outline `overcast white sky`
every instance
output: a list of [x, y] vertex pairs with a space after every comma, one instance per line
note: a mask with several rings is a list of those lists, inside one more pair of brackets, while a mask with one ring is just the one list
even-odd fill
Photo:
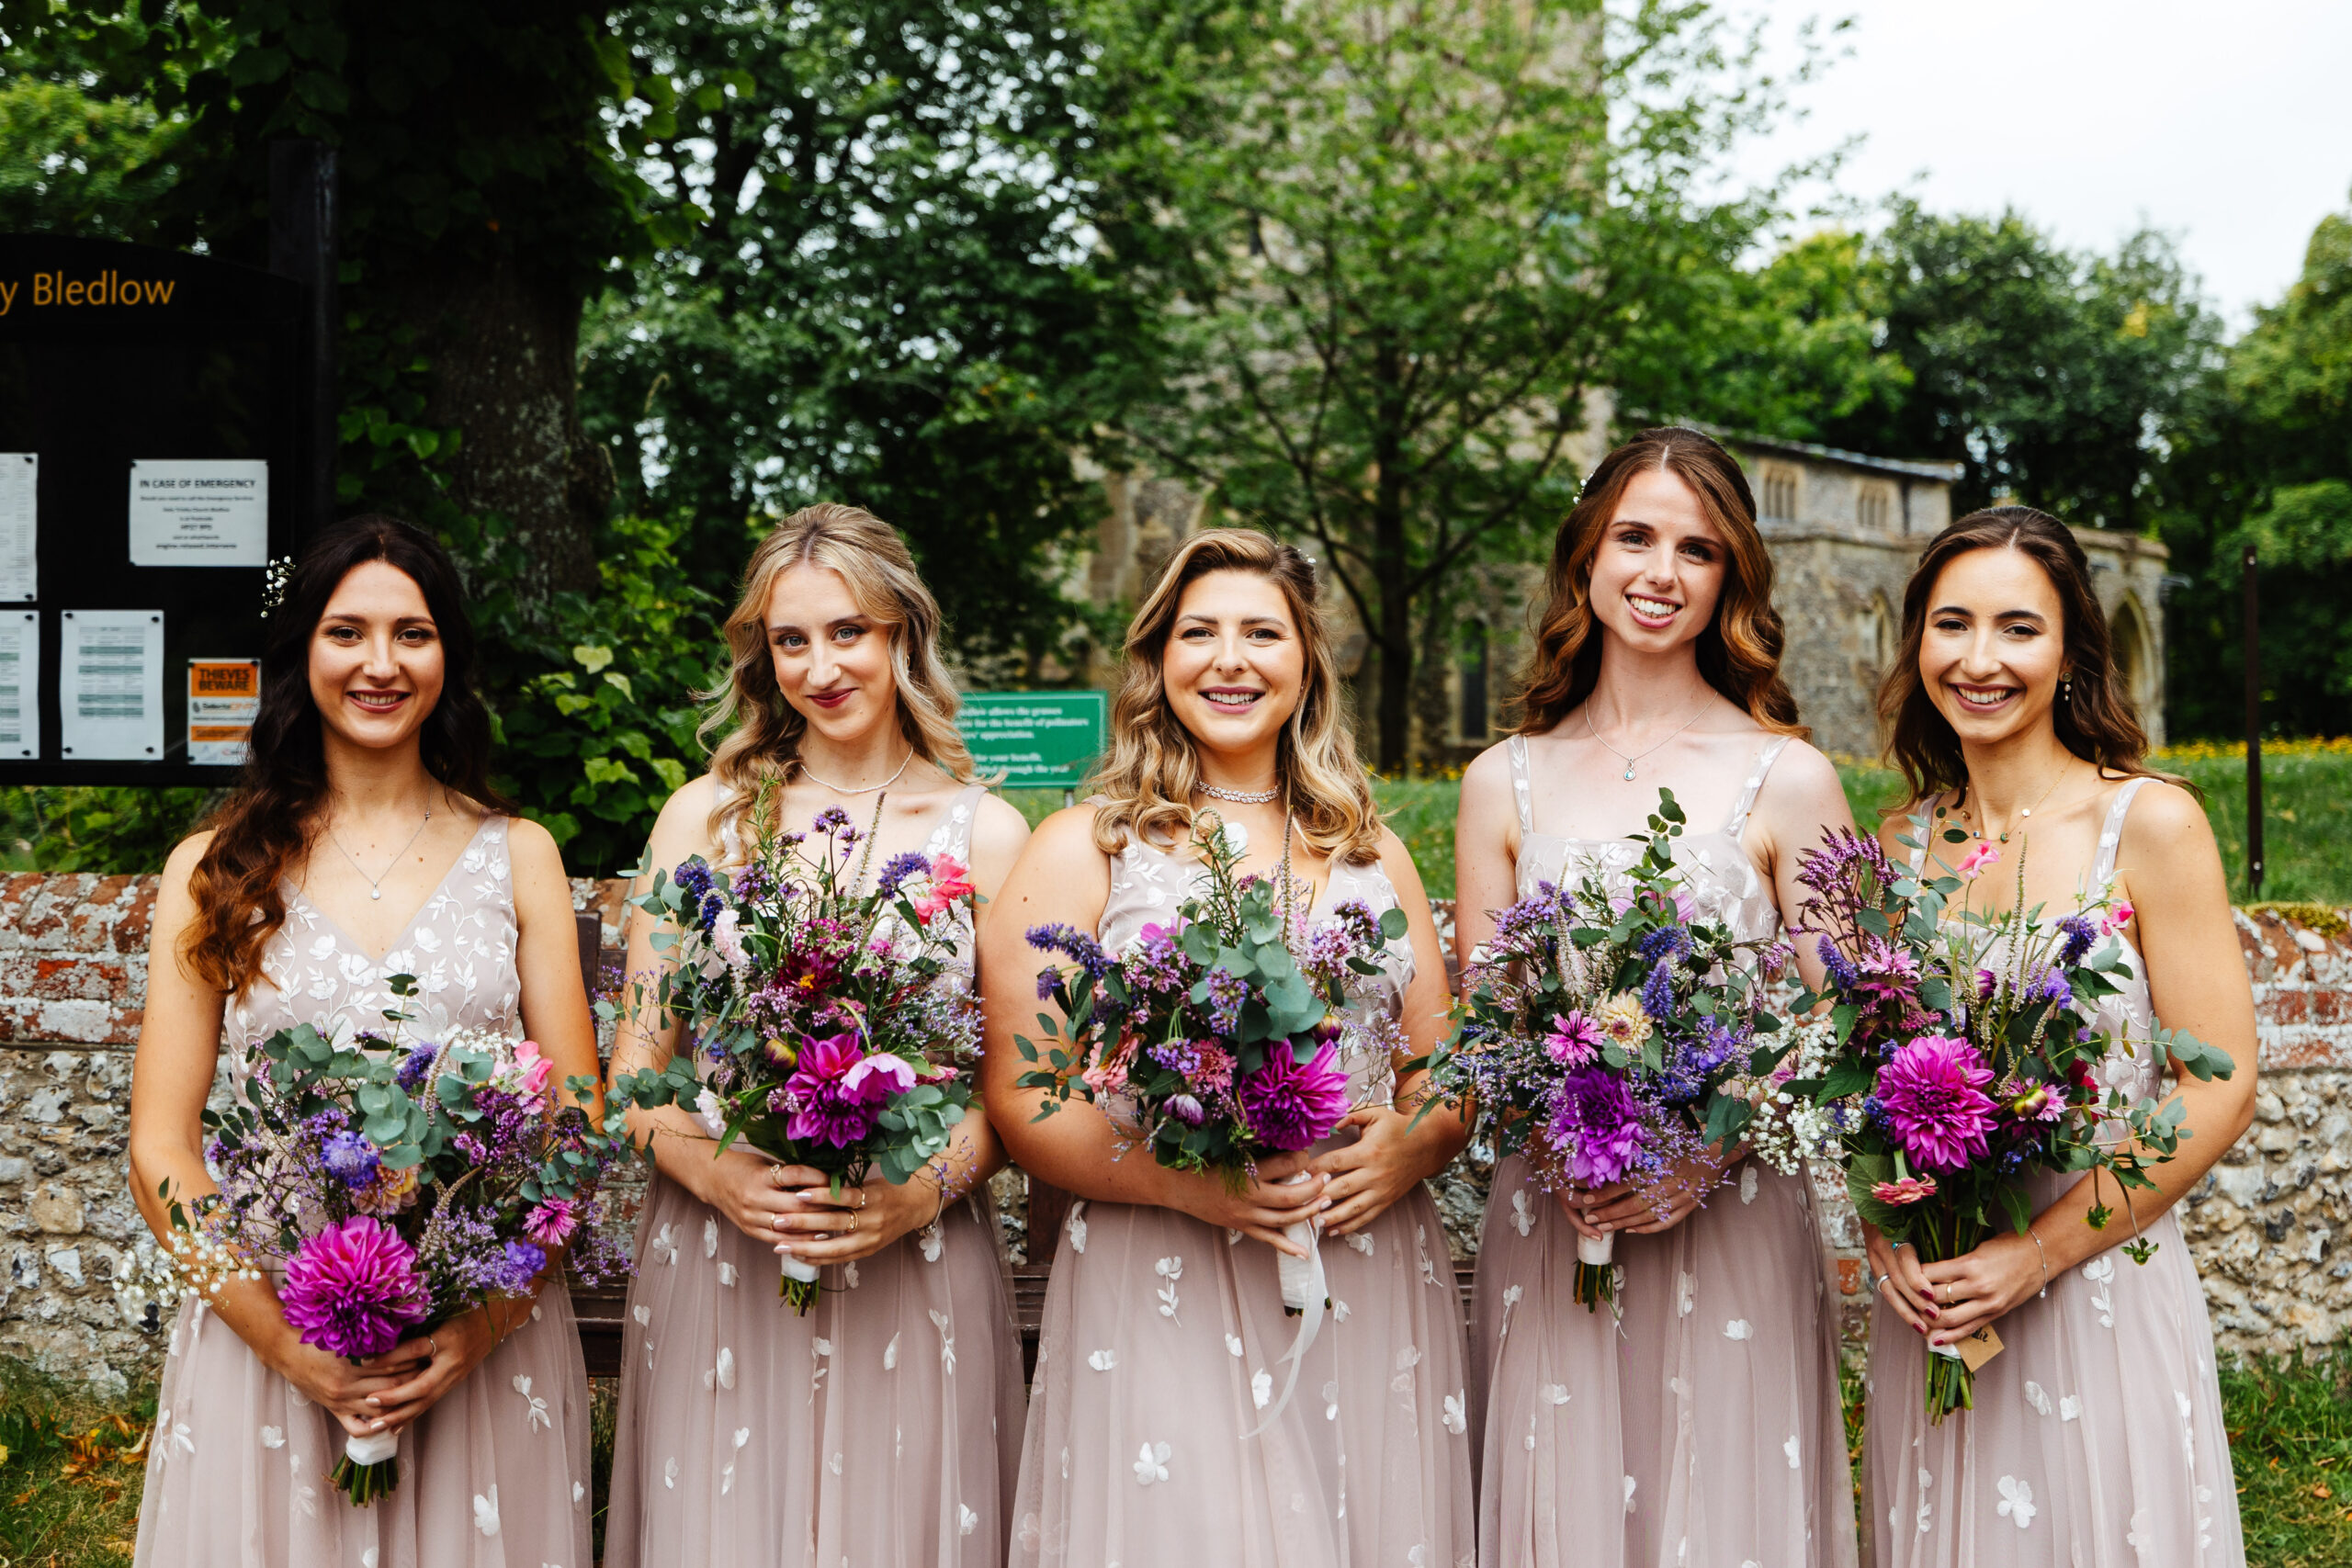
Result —
[[1740, 166], [1756, 175], [1860, 134], [1863, 139], [1835, 183], [1840, 194], [1871, 202], [1901, 187], [1937, 210], [1989, 212], [2012, 204], [2071, 245], [2108, 248], [2144, 220], [2174, 233], [2208, 294], [2241, 329], [2252, 305], [2274, 300], [2299, 274], [2304, 247], [2317, 220], [2352, 201], [2352, 4], [2343, 0], [1726, 0], [1730, 15], [1762, 16], [1784, 62], [1796, 27], [1806, 16], [1855, 18], [1830, 49], [1845, 54], [1797, 96], [1809, 117], [1747, 148]]

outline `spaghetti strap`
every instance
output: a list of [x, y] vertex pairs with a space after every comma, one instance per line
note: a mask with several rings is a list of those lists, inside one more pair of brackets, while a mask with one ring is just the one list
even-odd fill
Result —
[[1506, 740], [1505, 749], [1510, 764], [1513, 794], [1522, 840], [1533, 833], [1532, 805], [1532, 789], [1526, 737], [1514, 734]]
[[2094, 892], [2106, 886], [2113, 877], [2120, 835], [2130, 806], [2138, 790], [2149, 781], [2143, 776], [2131, 779], [2119, 792], [2107, 815], [2098, 844], [2093, 870], [2092, 886]]
[[1791, 738], [1781, 736], [1770, 740], [1760, 751], [1737, 799], [1724, 831], [1735, 840], [1741, 835], [1768, 773], [1780, 754], [1784, 750]]
[[979, 804], [987, 793], [987, 785], [976, 783], [968, 785], [956, 795], [950, 805], [947, 827], [947, 852], [967, 866], [970, 861], [970, 848]]

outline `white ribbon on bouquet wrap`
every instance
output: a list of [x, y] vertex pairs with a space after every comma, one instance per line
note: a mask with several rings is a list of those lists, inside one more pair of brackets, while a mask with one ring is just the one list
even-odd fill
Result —
[[372, 1466], [396, 1458], [399, 1435], [395, 1432], [362, 1435], [346, 1435], [345, 1456], [359, 1466]]
[[1590, 1267], [1599, 1267], [1611, 1263], [1613, 1256], [1614, 1231], [1596, 1236], [1578, 1235], [1577, 1244], [1578, 1262]]
[[[1278, 1275], [1285, 1308], [1301, 1312], [1300, 1324], [1291, 1347], [1280, 1359], [1290, 1364], [1278, 1397], [1272, 1404], [1260, 1426], [1244, 1435], [1245, 1438], [1260, 1435], [1272, 1426], [1290, 1403], [1306, 1353], [1315, 1342], [1326, 1313], [1328, 1284], [1319, 1251], [1320, 1221], [1309, 1220], [1285, 1226], [1284, 1236], [1305, 1247], [1305, 1258], [1277, 1251]], [[1296, 1185], [1312, 1179], [1310, 1172], [1301, 1171], [1281, 1185]]]

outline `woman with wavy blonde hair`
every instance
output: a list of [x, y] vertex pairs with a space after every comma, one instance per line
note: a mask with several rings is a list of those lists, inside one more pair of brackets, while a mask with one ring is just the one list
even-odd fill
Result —
[[[1004, 1156], [978, 1104], [958, 1124], [944, 1159], [900, 1186], [879, 1178], [833, 1194], [818, 1170], [777, 1164], [739, 1144], [722, 1152], [682, 1110], [632, 1111], [632, 1132], [649, 1145], [657, 1168], [639, 1226], [605, 1563], [706, 1562], [730, 1568], [789, 1557], [904, 1568], [997, 1568], [1002, 1558], [1023, 1371], [993, 1219], [975, 1199]], [[941, 613], [897, 532], [862, 509], [829, 503], [792, 514], [752, 553], [727, 633], [733, 661], [727, 683], [712, 694], [703, 733], [724, 731], [707, 774], [683, 786], [662, 808], [649, 847], [649, 866], [673, 867], [694, 853], [723, 865], [747, 859], [754, 823], [799, 828], [831, 807], [848, 812], [863, 836], [866, 876], [910, 851], [959, 862], [986, 907], [1028, 836], [1021, 816], [978, 784], [954, 725], [957, 698], [938, 649]], [[612, 1072], [659, 1069], [682, 1044], [682, 1025], [642, 1000], [620, 1023]], [[823, 1266], [819, 1304], [803, 1317], [776, 1303], [777, 1254]], [[629, 973], [648, 978], [666, 961], [652, 918], [639, 912], [629, 925]]]
[[[1542, 1191], [1523, 1158], [1498, 1168], [1483, 1231], [1474, 1312], [1487, 1382], [1479, 1561], [1487, 1567], [1668, 1568], [1678, 1563], [1850, 1564], [1856, 1554], [1838, 1388], [1836, 1319], [1805, 1179], [1777, 1173], [1736, 1150], [1709, 1150], [1650, 1189]], [[1703, 914], [1759, 942], [1775, 938], [1798, 902], [1797, 855], [1851, 819], [1835, 768], [1806, 742], [1779, 669], [1781, 623], [1770, 605], [1771, 570], [1747, 484], [1731, 454], [1698, 431], [1646, 430], [1603, 459], [1558, 535], [1517, 732], [1465, 771], [1457, 829], [1457, 945], [1464, 959], [1494, 931], [1497, 911], [1546, 885], [1624, 874], [1640, 852], [1630, 839], [1670, 788], [1690, 827], [1675, 843], [1685, 886]], [[1579, 1241], [1606, 1238], [1622, 1274], [1622, 1317], [1579, 1307], [1568, 1294]]]
[[[1000, 895], [1005, 911], [982, 937], [987, 1090], [1007, 1145], [1026, 1169], [1078, 1199], [1057, 1240], [1017, 1496], [1013, 1561], [1173, 1568], [1201, 1562], [1310, 1568], [1374, 1562], [1458, 1562], [1474, 1550], [1466, 1361], [1457, 1294], [1440, 1217], [1424, 1183], [1462, 1147], [1467, 1129], [1449, 1113], [1414, 1121], [1411, 1060], [1432, 1045], [1447, 1006], [1444, 968], [1426, 895], [1404, 846], [1379, 820], [1346, 723], [1311, 562], [1258, 532], [1216, 528], [1180, 547], [1129, 628], [1111, 744], [1093, 798], [1043, 823]], [[1084, 929], [1115, 951], [1176, 914], [1198, 872], [1191, 829], [1208, 812], [1245, 835], [1244, 871], [1275, 877], [1307, 924], [1352, 901], [1406, 912], [1408, 940], [1351, 994], [1346, 1049], [1354, 1111], [1325, 1144], [1262, 1162], [1244, 1186], [1164, 1168], [1126, 1143], [1112, 1115], [1081, 1106], [1037, 1122], [1039, 1091], [1020, 1089], [1015, 1034], [1034, 1027], [1039, 954], [1021, 934], [1038, 924]], [[1297, 1323], [1284, 1314], [1275, 1252], [1299, 1252], [1283, 1227], [1312, 1219], [1321, 1225], [1331, 1316], [1296, 1366], [1296, 1399], [1274, 1405]]]

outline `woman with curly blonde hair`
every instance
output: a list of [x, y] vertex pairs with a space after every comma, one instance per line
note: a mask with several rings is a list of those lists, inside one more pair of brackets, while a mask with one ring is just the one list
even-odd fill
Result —
[[[1806, 1183], [1730, 1150], [1710, 1150], [1648, 1190], [1541, 1190], [1523, 1158], [1498, 1168], [1483, 1230], [1474, 1313], [1489, 1393], [1484, 1424], [1480, 1560], [1488, 1568], [1670, 1568], [1679, 1562], [1847, 1565], [1855, 1552], [1838, 1386], [1836, 1320]], [[1698, 431], [1646, 430], [1603, 459], [1559, 533], [1517, 732], [1465, 772], [1457, 835], [1457, 945], [1464, 959], [1495, 931], [1497, 911], [1550, 884], [1623, 874], [1639, 854], [1635, 833], [1668, 787], [1689, 819], [1675, 855], [1699, 909], [1751, 940], [1770, 941], [1799, 901], [1797, 854], [1851, 820], [1835, 768], [1805, 740], [1779, 667], [1782, 631], [1770, 602], [1771, 569], [1747, 481], [1732, 456]], [[1579, 1240], [1605, 1238], [1623, 1276], [1622, 1315], [1588, 1312], [1569, 1297]]]
[[[879, 1177], [833, 1194], [818, 1170], [775, 1164], [740, 1143], [723, 1152], [678, 1108], [630, 1112], [657, 1165], [638, 1235], [605, 1562], [611, 1568], [645, 1562], [769, 1563], [783, 1556], [900, 1568], [997, 1568], [1002, 1554], [1023, 1375], [1008, 1288], [982, 1184], [1003, 1160], [988, 1116], [975, 1104], [941, 1164], [898, 1186]], [[978, 783], [953, 721], [958, 701], [938, 649], [941, 614], [898, 532], [860, 508], [820, 504], [788, 516], [753, 553], [727, 632], [732, 660], [727, 682], [713, 694], [703, 733], [724, 731], [707, 774], [681, 787], [661, 812], [647, 864], [670, 868], [696, 853], [721, 866], [746, 860], [754, 822], [798, 828], [830, 807], [848, 812], [870, 845], [873, 868], [907, 851], [961, 862], [986, 908], [1028, 835], [1021, 816]], [[681, 1045], [682, 1025], [642, 1000], [620, 1023], [612, 1073], [660, 1068]], [[804, 1317], [777, 1305], [778, 1253], [823, 1267], [820, 1303]], [[648, 978], [667, 960], [651, 917], [639, 912], [629, 926], [629, 973]]]
[[[1186, 540], [1132, 622], [1098, 795], [1044, 823], [1007, 882], [981, 949], [989, 1043], [983, 1077], [1008, 1147], [1031, 1173], [1076, 1198], [1057, 1241], [1014, 1513], [1013, 1562], [1329, 1568], [1348, 1562], [1459, 1562], [1474, 1550], [1465, 1360], [1458, 1299], [1439, 1214], [1424, 1184], [1466, 1141], [1461, 1119], [1440, 1112], [1414, 1122], [1409, 1060], [1430, 1048], [1446, 1009], [1445, 973], [1426, 895], [1404, 846], [1379, 820], [1354, 751], [1310, 561], [1258, 532], [1215, 528]], [[1310, 923], [1351, 901], [1406, 912], [1408, 941], [1352, 992], [1350, 1011], [1371, 1027], [1346, 1032], [1352, 1111], [1326, 1143], [1261, 1162], [1246, 1185], [1167, 1169], [1126, 1144], [1111, 1114], [1082, 1107], [1035, 1122], [1039, 1091], [1019, 1089], [1015, 1033], [1032, 1028], [1041, 956], [1022, 935], [1038, 924], [1087, 930], [1114, 952], [1176, 914], [1198, 872], [1191, 830], [1208, 813], [1245, 834], [1244, 872], [1277, 877]], [[1284, 1315], [1276, 1252], [1298, 1253], [1283, 1227], [1317, 1220], [1332, 1309], [1296, 1371], [1296, 1399], [1272, 1408], [1296, 1323]]]

